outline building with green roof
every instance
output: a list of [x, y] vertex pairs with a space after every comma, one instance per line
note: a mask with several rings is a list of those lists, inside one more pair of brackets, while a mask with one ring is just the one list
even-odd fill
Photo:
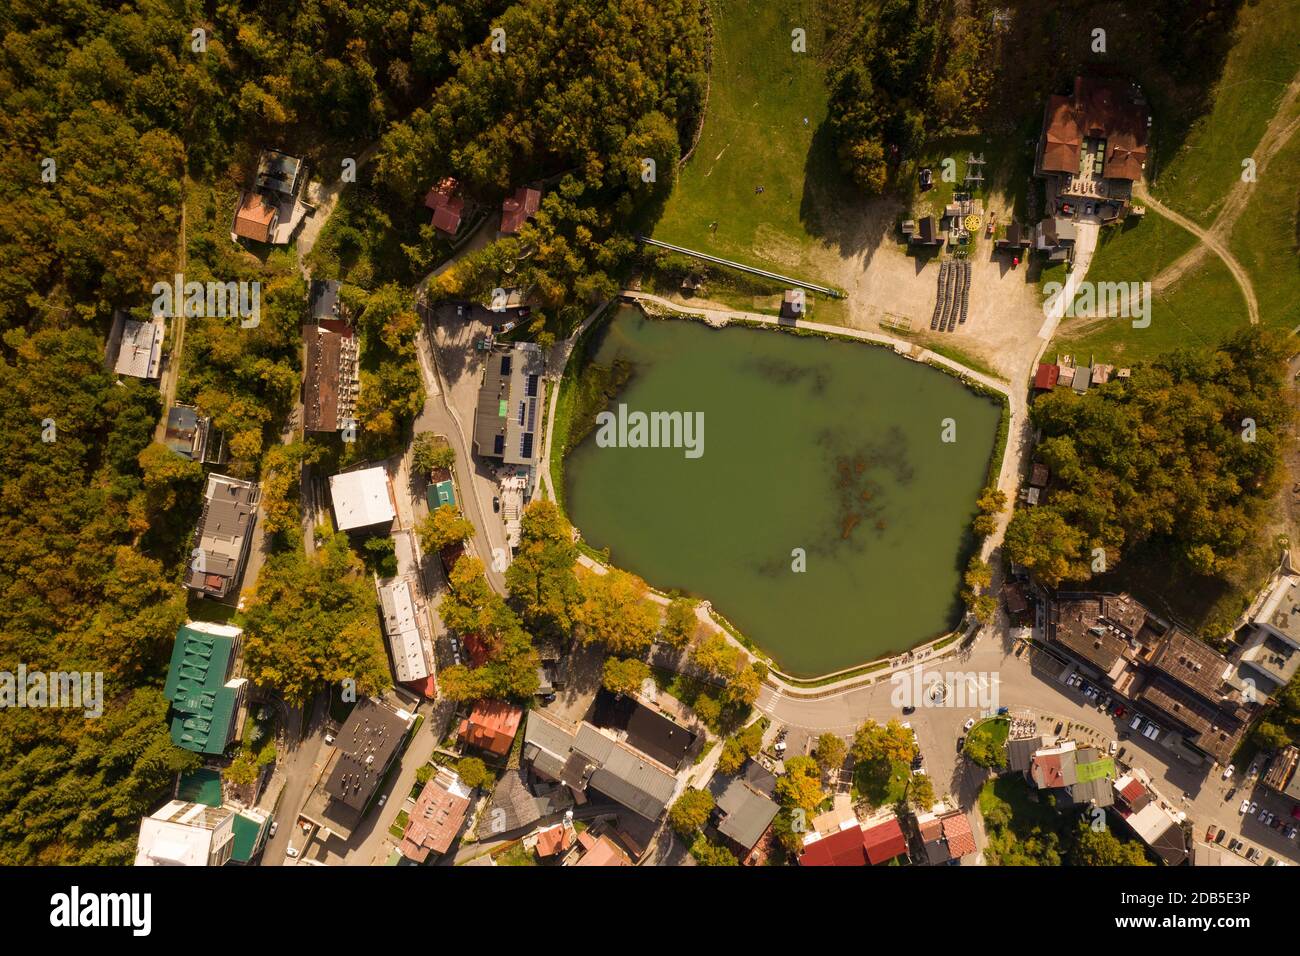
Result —
[[245, 864], [251, 862], [264, 847], [272, 818], [256, 810], [238, 809], [233, 819], [233, 838], [230, 862]]
[[452, 480], [444, 480], [429, 485], [426, 494], [427, 502], [431, 512], [444, 505], [456, 506], [456, 499]]
[[247, 679], [232, 677], [242, 632], [239, 628], [207, 622], [188, 622], [178, 632], [164, 689], [165, 695], [172, 704], [171, 737], [176, 746], [201, 754], [222, 755], [235, 735], [240, 711], [244, 703]]

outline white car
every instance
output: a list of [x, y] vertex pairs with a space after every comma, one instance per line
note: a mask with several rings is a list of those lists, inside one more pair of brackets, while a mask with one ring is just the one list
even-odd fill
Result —
[[1140, 726], [1142, 722], [1142, 718], [1136, 714], [1130, 724], [1130, 730], [1137, 730]]
[[1243, 815], [1247, 813], [1250, 808], [1250, 801], [1248, 797], [1242, 801], [1238, 813]]
[[291, 858], [297, 858], [299, 854], [298, 850], [291, 846], [286, 849], [286, 855]]
[[1247, 811], [1251, 816], [1255, 815], [1258, 809], [1258, 804], [1255, 802], [1251, 802]]
[[1116, 740], [1110, 740], [1108, 747], [1108, 753], [1112, 756], [1116, 754], [1118, 748], [1118, 744]]
[[1222, 774], [1222, 779], [1225, 780], [1229, 779], [1232, 775], [1235, 769], [1234, 765], [1230, 764], [1224, 770]]
[[963, 726], [963, 730], [968, 731], [974, 726], [975, 722], [975, 718], [972, 717], [967, 719]]

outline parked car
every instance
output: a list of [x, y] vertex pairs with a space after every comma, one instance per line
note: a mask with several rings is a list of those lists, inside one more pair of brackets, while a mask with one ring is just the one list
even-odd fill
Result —
[[912, 715], [915, 711], [915, 707], [910, 705], [902, 706], [902, 714], [907, 715]]
[[494, 513], [499, 513], [500, 509], [500, 500], [498, 496], [494, 496], [492, 504]]
[[1252, 862], [1258, 858], [1261, 852], [1255, 847], [1251, 847], [1246, 854], [1246, 859]]
[[1213, 838], [1215, 831], [1215, 827], [1212, 823], [1207, 830], [1205, 839], [1207, 843], [1213, 842]]
[[999, 716], [1003, 716], [1009, 714], [1009, 708], [1005, 706], [998, 708], [997, 713]]
[[1225, 802], [1230, 802], [1233, 798], [1237, 791], [1237, 787], [1231, 787], [1225, 796]]
[[1244, 798], [1239, 808], [1239, 814], [1245, 815], [1249, 811], [1250, 807], [1250, 802], [1249, 798]]
[[1108, 747], [1108, 753], [1113, 756], [1115, 755], [1118, 749], [1118, 741], [1114, 740], [1111, 740]]
[[1240, 846], [1242, 845], [1240, 841], [1234, 838], [1229, 841], [1228, 849], [1233, 852], [1237, 852]]
[[298, 850], [291, 846], [286, 849], [286, 855], [291, 858], [297, 858], [299, 854]]
[[1297, 826], [1291, 825], [1286, 832], [1286, 836], [1288, 839], [1295, 840], [1299, 831], [1297, 830]]
[[1249, 804], [1247, 811], [1246, 811], [1249, 815], [1254, 816], [1258, 809], [1258, 804], [1252, 801]]
[[1221, 844], [1226, 834], [1226, 830], [1222, 828], [1219, 828], [1214, 841], [1217, 844]]
[[1122, 703], [1116, 705], [1113, 711], [1113, 713], [1116, 718], [1120, 718], [1124, 717], [1126, 710]]
[[1054, 735], [1058, 736], [1061, 734], [1064, 724], [1063, 722], [1058, 722], [1055, 727], [1054, 731]]
[[1230, 764], [1224, 769], [1222, 775], [1222, 779], [1225, 780], [1229, 779], [1232, 775], [1235, 769], [1234, 765]]
[[1129, 726], [1133, 730], [1137, 730], [1142, 723], [1142, 719], [1139, 715], [1135, 715], [1132, 721]]
[[957, 739], [956, 745], [956, 749], [958, 753], [962, 753], [966, 739], [963, 735]]
[[972, 717], [967, 719], [963, 725], [963, 730], [968, 731], [974, 726], [976, 718]]
[[278, 828], [278, 821], [272, 821], [268, 833], [269, 837], [274, 837]]

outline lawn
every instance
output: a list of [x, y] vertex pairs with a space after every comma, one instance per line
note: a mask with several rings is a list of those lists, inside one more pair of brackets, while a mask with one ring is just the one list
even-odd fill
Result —
[[1300, 134], [1296, 134], [1274, 156], [1229, 237], [1229, 246], [1251, 278], [1259, 304], [1261, 324], [1289, 331], [1300, 325], [1300, 261], [1296, 249], [1300, 244], [1300, 225], [1297, 220], [1296, 182], [1300, 180]]
[[[1153, 190], [1157, 198], [1206, 227], [1212, 222], [1226, 193], [1242, 174], [1242, 161], [1254, 151], [1288, 83], [1300, 68], [1300, 17], [1295, 17], [1294, 0], [1261, 0], [1240, 7], [1236, 40], [1216, 86], [1210, 111], [1196, 122], [1176, 156], [1166, 159], [1156, 158]], [[1147, 176], [1154, 175], [1149, 162]]]
[[[818, 278], [814, 256], [820, 246], [811, 183], [819, 190], [835, 191], [844, 187], [825, 124], [828, 100], [820, 58], [822, 29], [812, 0], [713, 0], [713, 58], [705, 123], [696, 151], [684, 168], [653, 235], [658, 239], [810, 281]], [[807, 52], [793, 53], [791, 33], [797, 26], [807, 30]]]
[[[963, 752], [982, 765], [989, 766], [991, 760], [995, 766], [1005, 766], [1005, 746], [1009, 734], [1010, 722], [1007, 718], [983, 720], [974, 726], [967, 737]], [[976, 760], [977, 754], [981, 759]]]
[[854, 770], [852, 793], [853, 799], [864, 798], [876, 807], [891, 806], [903, 800], [911, 777], [910, 767], [907, 761], [891, 761], [882, 759], [870, 762], [857, 764]]
[[1180, 347], [1211, 348], [1248, 323], [1244, 298], [1226, 266], [1216, 255], [1206, 255], [1199, 264], [1163, 293], [1156, 295], [1151, 305], [1150, 326], [1133, 329], [1131, 319], [1119, 318], [1103, 321], [1077, 333], [1060, 335], [1054, 342], [1054, 349], [1073, 353], [1080, 362], [1093, 358], [1117, 364], [1144, 360]]
[[495, 856], [494, 861], [499, 866], [537, 866], [538, 862], [534, 852], [520, 843], [516, 843], [515, 845]]
[[1070, 829], [1071, 821], [1048, 804], [1031, 799], [1031, 791], [1022, 775], [1014, 774], [988, 780], [979, 794], [979, 805], [988, 837], [986, 860], [991, 865], [1059, 865], [1060, 850]]

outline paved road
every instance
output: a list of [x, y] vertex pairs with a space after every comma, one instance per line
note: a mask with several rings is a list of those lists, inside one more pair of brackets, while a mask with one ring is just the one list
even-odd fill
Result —
[[456, 316], [454, 305], [429, 307], [423, 310], [424, 328], [418, 342], [421, 367], [426, 380], [427, 400], [415, 423], [415, 432], [430, 431], [446, 436], [456, 450], [459, 503], [462, 512], [476, 528], [469, 548], [484, 564], [489, 584], [500, 593], [505, 593], [504, 567], [508, 566], [509, 551], [504, 524], [499, 514], [492, 511], [491, 502], [497, 491], [495, 468], [472, 454], [472, 426], [482, 368], [482, 354], [475, 349], [474, 340], [483, 334], [484, 326], [477, 318], [464, 319]]

